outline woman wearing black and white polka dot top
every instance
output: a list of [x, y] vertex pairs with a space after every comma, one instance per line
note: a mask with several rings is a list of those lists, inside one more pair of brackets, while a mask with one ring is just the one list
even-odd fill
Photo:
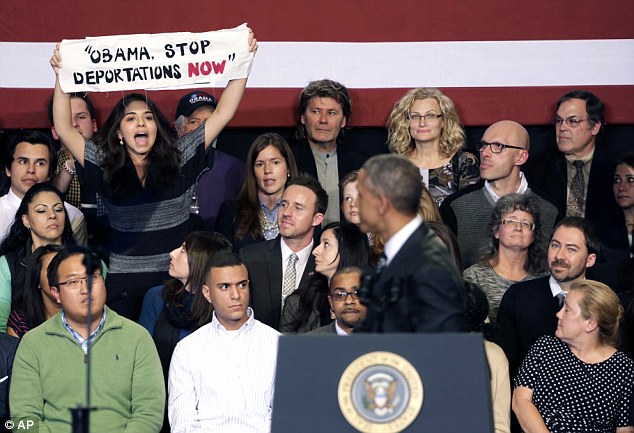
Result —
[[619, 322], [623, 316], [623, 308], [613, 291], [606, 285], [590, 280], [582, 280], [573, 284], [568, 292], [564, 305], [557, 315], [558, 319], [556, 337], [544, 336], [535, 343], [524, 360], [516, 378], [512, 402], [513, 409], [525, 433], [542, 432], [615, 432], [619, 433], [634, 432], [629, 416], [630, 404], [634, 383], [634, 361], [615, 349], [619, 333]]

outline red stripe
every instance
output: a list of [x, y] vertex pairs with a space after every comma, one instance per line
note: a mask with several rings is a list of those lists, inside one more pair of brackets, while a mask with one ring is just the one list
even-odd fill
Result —
[[164, 0], [138, 6], [128, 2], [110, 1], [82, 3], [66, 1], [34, 0], [29, 1], [3, 0], [0, 22], [0, 41], [17, 41], [52, 42], [63, 38], [138, 33], [156, 33], [182, 31], [200, 32], [232, 27], [247, 21], [256, 31], [259, 39], [273, 41], [422, 41], [580, 39], [631, 38], [634, 34], [634, 9], [630, 0], [614, 0], [599, 2], [592, 0], [563, 1], [535, 0], [528, 2], [501, 0], [485, 0], [475, 1], [453, 0], [426, 2], [419, 0], [388, 2], [381, 0], [352, 1], [326, 0], [315, 2], [288, 0], [261, 2], [242, 0], [189, 0]]
[[[513, 119], [525, 125], [542, 125], [550, 122], [558, 98], [571, 89], [567, 87], [538, 87], [534, 88], [452, 88], [443, 90], [456, 104], [463, 123], [468, 126], [487, 125], [502, 119]], [[285, 127], [294, 125], [299, 89], [248, 89], [233, 122], [230, 127]], [[50, 126], [46, 112], [46, 105], [52, 91], [43, 89], [32, 90], [2, 89], [2, 106], [0, 110], [1, 128], [45, 128]], [[408, 89], [376, 89], [360, 90], [352, 89], [353, 115], [350, 125], [357, 127], [376, 127], [384, 126], [392, 106]], [[607, 103], [607, 122], [613, 124], [634, 124], [634, 86], [598, 86], [584, 88], [591, 91]], [[120, 97], [120, 93], [93, 93], [91, 96], [97, 109], [98, 122], [102, 123]], [[185, 92], [148, 92], [149, 97], [155, 101], [172, 120], [179, 97]], [[220, 96], [221, 92], [217, 91], [215, 96]]]

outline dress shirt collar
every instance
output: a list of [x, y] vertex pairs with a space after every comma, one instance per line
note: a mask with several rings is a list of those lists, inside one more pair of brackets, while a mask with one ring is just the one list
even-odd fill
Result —
[[9, 201], [9, 203], [17, 209], [20, 205], [22, 200], [15, 194], [12, 188], [10, 188], [8, 194], [7, 192], [7, 197]]
[[592, 160], [596, 147], [589, 153], [589, 154], [581, 158], [575, 158], [574, 156], [566, 155], [565, 156], [566, 161], [571, 165], [575, 160], [579, 160], [584, 162], [584, 164], [586, 164]]
[[349, 334], [342, 329], [339, 325], [337, 321], [335, 319], [335, 326], [336, 332], [338, 336], [349, 336]]
[[[299, 270], [300, 264], [305, 265], [309, 258], [312, 251], [313, 245], [312, 239], [309, 244], [301, 250], [295, 253], [298, 257], [298, 261], [296, 266]], [[293, 252], [286, 244], [283, 238], [281, 238], [281, 242], [282, 264], [284, 270], [289, 257]]]
[[[519, 172], [520, 180], [520, 185], [516, 193], [523, 194], [528, 190], [528, 183], [522, 171]], [[486, 190], [490, 195], [494, 202], [498, 201], [500, 197], [495, 193], [488, 180], [485, 180], [484, 186]]]
[[[255, 319], [253, 311], [251, 307], [247, 307], [247, 314], [248, 318], [246, 322], [237, 330], [237, 334], [241, 334], [245, 332], [250, 329], [252, 329], [255, 322]], [[228, 331], [218, 320], [216, 316], [216, 312], [214, 310], [211, 324], [213, 328], [216, 332], [229, 335], [232, 331]]]
[[549, 284], [553, 297], [556, 297], [559, 293], [563, 293], [566, 294], [566, 293], [561, 287], [557, 281], [551, 275], [549, 278]]
[[104, 308], [101, 319], [98, 326], [92, 334], [90, 334], [89, 338], [85, 339], [75, 330], [69, 324], [66, 319], [64, 311], [62, 309], [61, 315], [61, 319], [64, 326], [70, 333], [77, 342], [86, 353], [87, 351], [88, 340], [92, 345], [92, 342], [103, 327], [105, 323], [106, 319], [106, 309]]
[[407, 240], [413, 234], [423, 221], [423, 219], [418, 213], [411, 221], [404, 226], [387, 241], [384, 248], [384, 253], [386, 256], [386, 265], [389, 265], [394, 257], [398, 252]]

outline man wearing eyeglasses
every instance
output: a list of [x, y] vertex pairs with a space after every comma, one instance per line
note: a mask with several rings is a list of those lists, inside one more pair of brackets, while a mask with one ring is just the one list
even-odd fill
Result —
[[352, 333], [353, 329], [359, 325], [364, 320], [367, 308], [359, 301], [359, 292], [362, 270], [355, 267], [347, 267], [339, 270], [334, 274], [330, 282], [330, 290], [328, 299], [332, 314], [334, 314], [335, 319], [329, 324], [316, 329], [310, 332], [315, 334], [334, 333], [341, 336], [346, 336]]
[[[86, 374], [89, 353], [91, 366], [90, 407], [90, 432], [116, 432], [157, 433], [162, 425], [165, 399], [165, 391], [161, 366], [152, 338], [141, 326], [119, 315], [105, 306], [106, 292], [99, 261], [95, 255], [84, 249], [60, 251], [51, 262], [47, 272], [52, 295], [62, 307], [61, 312], [40, 326], [27, 332], [23, 338], [15, 357], [10, 395], [11, 416], [13, 421], [23, 420], [35, 422], [39, 432], [70, 432], [72, 425], [70, 409], [86, 403]], [[90, 311], [90, 326], [88, 326], [88, 311]], [[88, 280], [93, 287], [88, 291]]]
[[555, 128], [558, 153], [549, 152], [528, 166], [527, 176], [536, 192], [557, 206], [560, 215], [585, 217], [592, 223], [604, 247], [602, 251], [602, 261], [613, 261], [628, 257], [628, 245], [621, 211], [610, 195], [611, 188], [616, 162], [611, 159], [605, 150], [598, 147], [597, 142], [603, 131], [605, 123], [605, 105], [597, 96], [585, 90], [574, 90], [561, 97], [557, 104], [557, 111], [553, 121]]
[[[465, 268], [472, 266], [482, 258], [488, 243], [488, 236], [486, 224], [498, 199], [510, 193], [533, 194], [521, 169], [529, 156], [530, 141], [528, 133], [524, 127], [518, 123], [510, 120], [504, 120], [493, 124], [485, 132], [477, 147], [480, 153], [480, 182], [462, 189], [446, 198], [439, 209], [444, 221], [456, 235]], [[539, 196], [535, 195], [545, 233], [549, 237], [558, 215], [556, 207]]]

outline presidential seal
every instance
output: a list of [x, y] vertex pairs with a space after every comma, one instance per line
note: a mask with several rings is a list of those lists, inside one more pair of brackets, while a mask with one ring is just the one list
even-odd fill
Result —
[[388, 352], [371, 352], [356, 359], [344, 371], [339, 382], [338, 391], [338, 399], [340, 410], [347, 421], [356, 429], [365, 433], [395, 433], [403, 431], [416, 419], [422, 406], [423, 398], [423, 385], [418, 373], [411, 363], [404, 358], [396, 354]]

